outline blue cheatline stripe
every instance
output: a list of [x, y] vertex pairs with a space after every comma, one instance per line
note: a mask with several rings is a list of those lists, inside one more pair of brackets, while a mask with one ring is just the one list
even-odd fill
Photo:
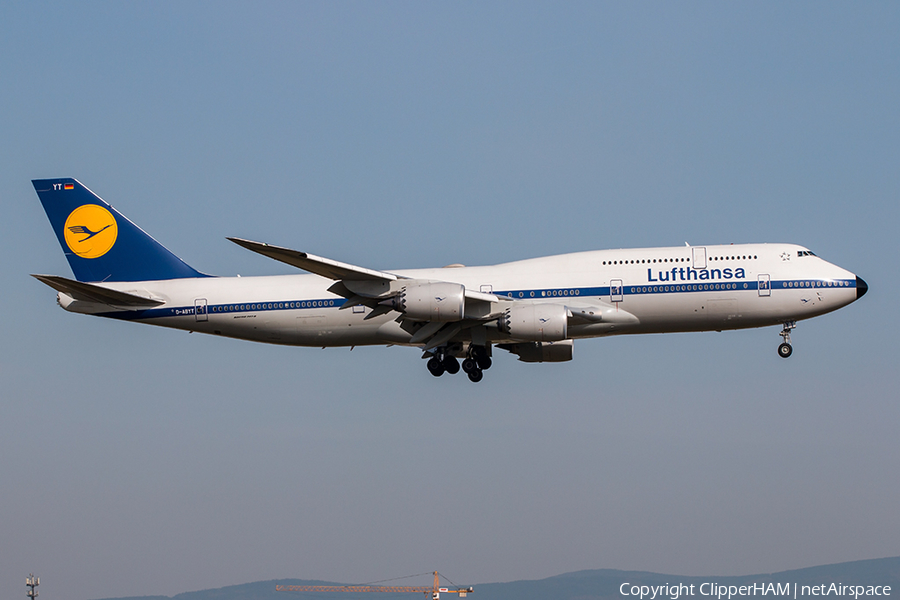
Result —
[[[253, 313], [292, 310], [307, 310], [323, 308], [339, 308], [347, 301], [342, 298], [322, 298], [310, 300], [291, 300], [287, 301], [213, 304], [207, 305], [207, 315], [219, 315]], [[622, 296], [634, 296], [732, 291], [759, 291], [758, 281], [745, 282], [682, 283], [667, 285], [622, 285]], [[610, 295], [610, 286], [597, 287], [525, 289], [494, 292], [495, 295], [516, 299], [599, 298]], [[178, 316], [196, 316], [195, 306], [182, 306], [132, 311], [101, 313], [97, 315], [122, 320], [138, 320]], [[772, 290], [837, 288], [856, 288], [856, 280], [803, 280], [778, 280], [769, 282]]]
[[[268, 312], [290, 310], [306, 310], [322, 308], [338, 308], [346, 302], [344, 298], [330, 299], [300, 300], [269, 302], [229, 303], [223, 304], [207, 304], [206, 315], [233, 314]], [[195, 306], [182, 306], [176, 307], [158, 308], [134, 311], [104, 313], [100, 313], [100, 316], [122, 319], [126, 320], [184, 316], [195, 316], [197, 312]]]
[[[650, 284], [623, 284], [620, 291], [623, 295], [632, 296], [658, 294], [687, 293], [719, 291], [759, 291], [759, 281], [720, 282], [674, 283], [670, 284], [657, 282]], [[601, 297], [610, 295], [610, 286], [602, 287], [527, 289], [495, 292], [496, 295], [505, 296], [515, 299], [536, 299], [576, 297]], [[856, 280], [818, 280], [804, 279], [802, 280], [778, 280], [770, 282], [770, 289], [829, 288], [843, 287], [856, 288]]]

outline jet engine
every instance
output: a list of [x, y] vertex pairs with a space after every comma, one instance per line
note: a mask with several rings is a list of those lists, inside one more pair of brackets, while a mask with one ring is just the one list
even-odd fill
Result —
[[507, 350], [512, 353], [518, 355], [519, 361], [531, 363], [546, 362], [562, 362], [572, 360], [574, 347], [573, 340], [564, 340], [557, 342], [530, 342], [511, 344], [501, 344], [497, 347]]
[[463, 319], [465, 311], [465, 287], [460, 284], [445, 282], [409, 284], [401, 288], [400, 293], [385, 300], [380, 304], [388, 306], [414, 320], [437, 321], [441, 322], [458, 321]]
[[567, 338], [567, 326], [568, 322], [567, 309], [564, 305], [535, 303], [514, 302], [498, 320], [499, 329], [514, 339], [542, 342], [547, 341], [559, 341]]

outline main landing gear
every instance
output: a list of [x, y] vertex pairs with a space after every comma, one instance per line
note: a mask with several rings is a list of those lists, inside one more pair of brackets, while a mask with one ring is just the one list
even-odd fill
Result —
[[[480, 382], [483, 377], [483, 371], [489, 369], [492, 364], [492, 360], [486, 347], [482, 346], [470, 346], [462, 363], [461, 368], [472, 382]], [[460, 369], [460, 364], [456, 357], [448, 353], [446, 348], [438, 348], [429, 360], [426, 365], [430, 373], [436, 377], [442, 376], [445, 372], [452, 374], [458, 373]]]
[[453, 374], [459, 373], [460, 365], [458, 361], [455, 357], [448, 355], [438, 354], [429, 359], [426, 365], [430, 373], [438, 378], [446, 372]]
[[791, 357], [793, 349], [792, 350], [790, 331], [796, 327], [796, 322], [790, 321], [783, 324], [783, 330], [778, 334], [782, 337], [783, 343], [778, 346], [778, 354], [783, 358]]

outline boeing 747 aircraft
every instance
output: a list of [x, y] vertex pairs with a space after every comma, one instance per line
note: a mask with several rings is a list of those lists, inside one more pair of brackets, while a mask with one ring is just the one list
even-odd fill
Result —
[[317, 347], [372, 345], [402, 345], [420, 348], [434, 377], [463, 370], [476, 383], [491, 365], [493, 347], [509, 351], [524, 362], [556, 362], [572, 360], [574, 340], [609, 335], [721, 330], [782, 325], [778, 354], [786, 359], [792, 352], [790, 334], [797, 321], [831, 312], [861, 298], [869, 288], [861, 278], [794, 244], [755, 244], [604, 250], [543, 257], [490, 266], [378, 271], [256, 241], [228, 238], [242, 247], [311, 273], [260, 277], [212, 277], [191, 268], [74, 178], [32, 181], [76, 278], [51, 275], [33, 275], [58, 292], [58, 305], [69, 311], [267, 343]]

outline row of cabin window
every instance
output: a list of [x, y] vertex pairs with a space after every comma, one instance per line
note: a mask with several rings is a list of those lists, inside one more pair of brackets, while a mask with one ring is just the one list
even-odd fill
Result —
[[212, 306], [212, 312], [231, 312], [249, 310], [260, 310], [286, 308], [306, 308], [317, 307], [334, 306], [334, 300], [316, 301], [292, 302], [247, 304], [219, 306]]
[[[689, 262], [689, 258], [678, 258], [676, 259], [647, 259], [635, 260], [613, 261], [603, 261], [602, 265], [640, 264], [667, 263], [676, 263]], [[758, 255], [743, 255], [745, 256], [717, 257], [711, 257], [710, 261], [729, 260], [741, 260], [758, 259]]]
[[758, 259], [758, 255], [745, 255], [743, 256], [735, 256], [727, 257], [729, 256], [721, 257], [711, 257], [711, 261], [728, 260], [745, 260]]
[[793, 288], [802, 287], [849, 287], [850, 283], [846, 281], [788, 281], [783, 283], [783, 287]]

